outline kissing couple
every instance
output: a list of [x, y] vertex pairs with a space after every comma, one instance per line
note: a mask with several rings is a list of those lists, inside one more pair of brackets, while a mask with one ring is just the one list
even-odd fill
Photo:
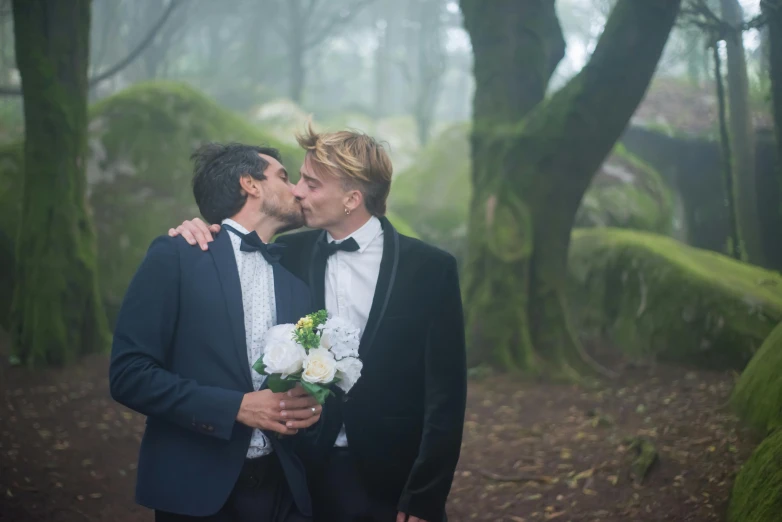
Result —
[[[297, 140], [306, 153], [297, 185], [292, 184], [277, 149], [238, 144], [206, 144], [194, 153], [193, 193], [204, 222], [196, 217], [154, 240], [126, 292], [114, 334], [110, 368], [110, 392], [116, 401], [148, 417], [140, 449], [136, 502], [154, 510], [157, 522], [297, 522], [442, 522], [460, 450], [466, 402], [466, 360], [463, 316], [456, 261], [450, 254], [397, 232], [385, 215], [393, 168], [385, 149], [371, 137], [353, 132], [316, 133], [310, 124]], [[265, 334], [276, 325], [291, 324], [320, 309], [355, 326], [360, 333], [358, 353], [363, 364], [360, 377], [347, 393], [336, 387], [322, 405], [303, 386], [276, 393], [269, 389], [269, 378], [253, 369], [253, 363], [263, 356]], [[286, 233], [306, 225], [307, 231]]]

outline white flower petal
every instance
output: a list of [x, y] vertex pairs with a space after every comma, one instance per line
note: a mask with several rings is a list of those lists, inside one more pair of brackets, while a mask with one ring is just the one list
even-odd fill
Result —
[[314, 384], [325, 384], [334, 380], [336, 373], [336, 361], [333, 354], [328, 350], [324, 348], [315, 348], [310, 350], [303, 364], [302, 380]]
[[294, 325], [290, 324], [284, 324], [275, 326], [269, 329], [264, 336], [263, 343], [263, 355], [262, 360], [265, 367], [265, 373], [269, 375], [276, 374], [281, 374], [285, 379], [288, 375], [296, 373], [302, 370], [303, 362], [307, 354], [304, 348], [293, 340]]
[[360, 377], [363, 368], [363, 364], [359, 359], [352, 357], [347, 357], [337, 362], [337, 376], [339, 379], [337, 386], [347, 393], [356, 383]]

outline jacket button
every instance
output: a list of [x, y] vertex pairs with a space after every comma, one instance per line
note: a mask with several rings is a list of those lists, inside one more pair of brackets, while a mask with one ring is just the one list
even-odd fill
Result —
[[342, 402], [345, 403], [349, 401], [350, 397], [346, 395], [345, 394], [342, 398]]

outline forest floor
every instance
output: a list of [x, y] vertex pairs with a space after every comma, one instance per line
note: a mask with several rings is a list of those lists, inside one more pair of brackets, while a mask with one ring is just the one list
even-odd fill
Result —
[[[624, 369], [621, 379], [593, 389], [565, 385], [519, 382], [508, 376], [488, 377], [470, 383], [463, 449], [449, 501], [450, 522], [481, 520], [510, 522], [565, 521], [605, 522], [688, 521], [723, 520], [733, 478], [757, 442], [741, 429], [725, 405], [735, 377], [730, 374], [707, 372], [659, 365]], [[108, 391], [106, 355], [93, 356], [63, 370], [31, 371], [7, 367], [7, 344], [0, 340], [0, 520], [17, 522], [40, 521], [76, 522], [95, 521], [130, 522], [154, 520], [151, 512], [134, 504], [135, 464], [145, 419], [112, 401]], [[631, 442], [643, 441], [640, 447], [657, 452], [658, 458], [643, 480], [631, 472], [640, 445]]]

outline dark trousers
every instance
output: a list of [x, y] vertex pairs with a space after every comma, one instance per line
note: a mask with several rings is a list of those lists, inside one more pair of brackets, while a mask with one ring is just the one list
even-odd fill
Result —
[[311, 487], [311, 492], [313, 500], [314, 522], [396, 522], [397, 510], [395, 505], [386, 501], [375, 499], [370, 496], [364, 486], [355, 463], [347, 448], [335, 448], [331, 452], [324, 472], [318, 480], [313, 480]]
[[194, 517], [155, 510], [155, 522], [308, 522], [312, 520], [299, 514], [294, 504], [278, 458], [272, 454], [267, 456], [250, 460], [246, 460], [236, 484], [225, 504], [216, 514], [204, 517]]

